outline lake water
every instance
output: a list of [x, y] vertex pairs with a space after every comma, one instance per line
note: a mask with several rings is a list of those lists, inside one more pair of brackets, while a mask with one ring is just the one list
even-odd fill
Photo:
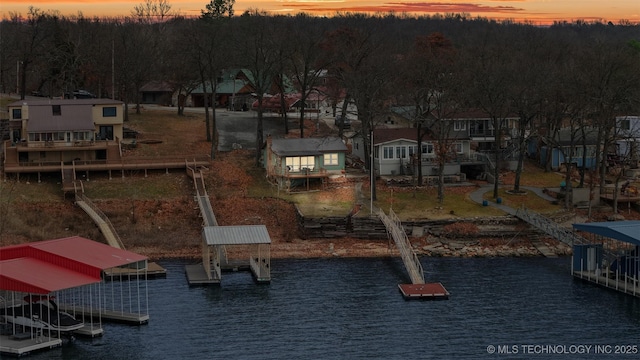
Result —
[[[272, 284], [256, 286], [249, 273], [225, 273], [221, 287], [189, 287], [184, 272], [185, 261], [160, 261], [168, 270], [168, 278], [149, 281], [150, 323], [139, 327], [105, 323], [103, 338], [79, 339], [60, 348], [32, 355], [31, 359], [365, 359], [475, 359], [479, 358], [496, 359], [601, 359], [640, 358], [640, 300], [573, 280], [569, 272], [569, 259], [521, 258], [467, 259], [443, 258], [422, 258], [427, 282], [441, 281], [451, 294], [449, 301], [404, 301], [396, 284], [409, 282], [400, 259], [350, 259], [272, 260]], [[622, 351], [636, 354], [615, 354]]]

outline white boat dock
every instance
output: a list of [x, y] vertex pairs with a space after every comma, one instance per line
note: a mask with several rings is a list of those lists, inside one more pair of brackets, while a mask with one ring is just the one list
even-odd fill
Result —
[[132, 325], [142, 325], [148, 323], [150, 315], [146, 314], [130, 313], [126, 312], [92, 308], [71, 305], [59, 304], [61, 310], [71, 314], [75, 314], [77, 317], [82, 315], [96, 319], [100, 318], [104, 321], [122, 323]]
[[19, 357], [27, 355], [33, 352], [60, 347], [62, 344], [62, 340], [58, 338], [52, 338], [33, 333], [19, 333], [12, 335], [0, 335], [0, 354], [16, 357]]

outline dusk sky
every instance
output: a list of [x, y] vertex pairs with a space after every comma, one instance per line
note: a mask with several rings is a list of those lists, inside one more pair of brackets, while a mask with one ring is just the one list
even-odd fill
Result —
[[[513, 0], [467, 1], [445, 0], [441, 1], [397, 0], [379, 1], [371, 0], [236, 0], [234, 9], [237, 16], [249, 8], [259, 9], [275, 13], [291, 13], [304, 12], [316, 15], [331, 15], [337, 12], [358, 12], [362, 13], [381, 12], [389, 12], [419, 14], [469, 13], [473, 18], [477, 16], [495, 19], [513, 19], [517, 21], [527, 20], [539, 24], [550, 23], [556, 20], [599, 20], [617, 22], [621, 19], [629, 20], [633, 23], [640, 23], [640, 0]], [[60, 1], [0, 0], [0, 17], [7, 18], [10, 12], [26, 15], [30, 5], [45, 11], [57, 10], [66, 15], [76, 15], [80, 12], [86, 17], [101, 16], [129, 16], [133, 8], [145, 0], [76, 0]], [[203, 0], [167, 0], [173, 10], [184, 15], [198, 15], [209, 1]]]

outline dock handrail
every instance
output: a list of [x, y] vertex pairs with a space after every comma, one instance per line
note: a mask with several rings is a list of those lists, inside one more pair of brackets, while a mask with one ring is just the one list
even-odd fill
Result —
[[[106, 234], [103, 230], [103, 234], [107, 239], [111, 246], [117, 247], [124, 250], [125, 247], [121, 239], [117, 233], [115, 228], [106, 215], [83, 193], [76, 192], [75, 196], [76, 198], [76, 203], [82, 202], [88, 206], [104, 223], [110, 232], [112, 234]], [[112, 236], [115, 241], [115, 244], [111, 242], [110, 236]]]
[[406, 234], [397, 215], [390, 209], [388, 217], [381, 209], [378, 213], [379, 218], [381, 219], [385, 226], [389, 235], [393, 238], [400, 253], [406, 268], [413, 284], [424, 284], [424, 270], [417, 255], [413, 250]]
[[582, 237], [570, 230], [562, 227], [553, 221], [537, 213], [529, 211], [526, 208], [522, 207], [516, 210], [516, 217], [517, 217], [558, 240], [570, 246], [577, 244], [583, 244], [587, 241]]

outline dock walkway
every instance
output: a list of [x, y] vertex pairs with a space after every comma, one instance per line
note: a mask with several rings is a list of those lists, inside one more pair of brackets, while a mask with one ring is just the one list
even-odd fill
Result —
[[392, 237], [400, 253], [406, 269], [411, 279], [412, 284], [398, 284], [399, 289], [405, 299], [448, 299], [450, 294], [441, 283], [425, 283], [424, 272], [421, 262], [411, 245], [399, 219], [397, 215], [390, 208], [388, 217], [383, 211], [378, 210], [378, 216], [384, 224], [390, 237]]

